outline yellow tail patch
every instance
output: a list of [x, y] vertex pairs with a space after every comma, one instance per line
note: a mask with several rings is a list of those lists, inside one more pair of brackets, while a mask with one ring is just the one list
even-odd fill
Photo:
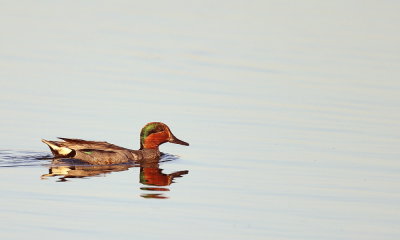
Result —
[[52, 152], [56, 155], [62, 156], [66, 156], [72, 152], [72, 149], [66, 147], [62, 147], [58, 146], [55, 144], [51, 142], [44, 139], [42, 139], [42, 142], [48, 145]]

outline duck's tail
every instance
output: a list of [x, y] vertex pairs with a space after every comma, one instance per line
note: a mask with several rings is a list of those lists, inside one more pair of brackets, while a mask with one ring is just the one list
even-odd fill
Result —
[[75, 154], [75, 152], [74, 150], [64, 146], [60, 145], [58, 142], [45, 140], [46, 139], [42, 139], [41, 141], [49, 146], [50, 149], [54, 156], [54, 157], [58, 158], [63, 157], [70, 157]]

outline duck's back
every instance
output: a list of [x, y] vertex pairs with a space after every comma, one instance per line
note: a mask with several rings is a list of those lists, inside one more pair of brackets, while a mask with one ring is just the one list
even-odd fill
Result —
[[60, 141], [54, 142], [64, 147], [66, 147], [74, 150], [89, 149], [96, 149], [106, 151], [127, 150], [129, 150], [128, 149], [103, 141], [91, 141], [79, 139], [63, 138], [58, 138], [65, 141]]

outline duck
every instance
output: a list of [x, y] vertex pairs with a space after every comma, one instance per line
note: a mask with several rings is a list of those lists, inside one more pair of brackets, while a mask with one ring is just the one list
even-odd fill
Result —
[[166, 142], [188, 146], [190, 144], [181, 140], [174, 136], [169, 127], [165, 124], [161, 122], [149, 122], [141, 129], [140, 136], [140, 150], [133, 150], [115, 145], [104, 141], [91, 141], [79, 139], [59, 137], [60, 141], [53, 141], [42, 139], [42, 142], [46, 144], [50, 149], [55, 159], [71, 159], [80, 161], [85, 164], [96, 165], [106, 165], [130, 163], [159, 159], [162, 153], [158, 150], [160, 145]]

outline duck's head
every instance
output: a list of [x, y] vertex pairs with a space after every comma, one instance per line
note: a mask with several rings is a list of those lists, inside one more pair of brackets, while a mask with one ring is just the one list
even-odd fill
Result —
[[184, 145], [188, 146], [190, 145], [186, 142], [180, 140], [174, 136], [167, 125], [163, 123], [159, 122], [153, 122], [146, 124], [142, 129], [140, 135], [140, 149], [158, 149], [158, 146], [162, 144], [167, 142]]

